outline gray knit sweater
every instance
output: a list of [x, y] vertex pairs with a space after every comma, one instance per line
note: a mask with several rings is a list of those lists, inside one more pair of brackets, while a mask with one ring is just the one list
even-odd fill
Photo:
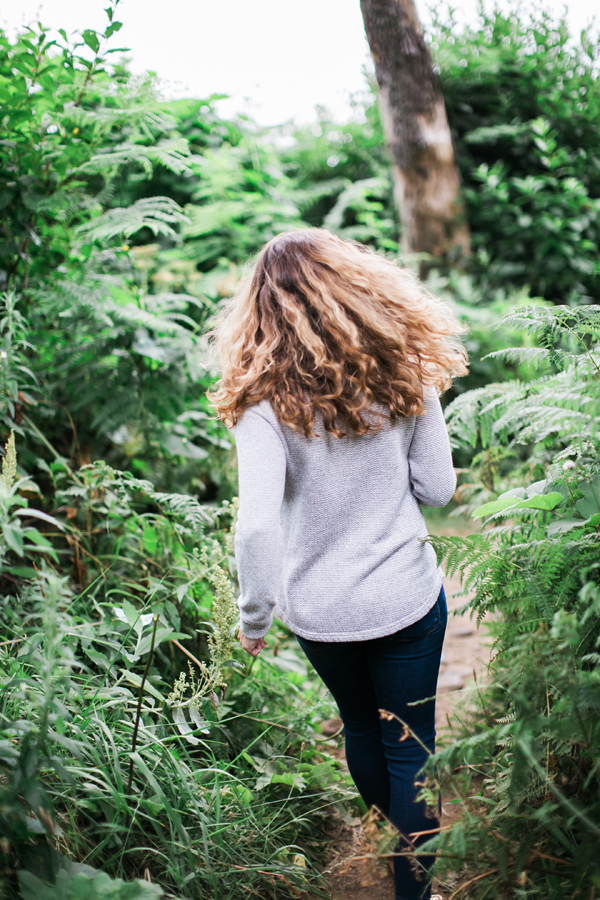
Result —
[[317, 641], [358, 641], [388, 635], [417, 621], [435, 604], [443, 578], [433, 548], [421, 540], [428, 534], [419, 503], [443, 508], [452, 497], [456, 483], [447, 431], [439, 400], [432, 387], [425, 391], [425, 415], [401, 419], [392, 424], [386, 419], [379, 434], [338, 438], [327, 434], [317, 419], [317, 437], [308, 438], [281, 424], [267, 400], [245, 410], [234, 430], [238, 456], [240, 509], [235, 538], [236, 557], [241, 591], [239, 599], [242, 633], [251, 638], [260, 638], [271, 628], [273, 612], [296, 634]]

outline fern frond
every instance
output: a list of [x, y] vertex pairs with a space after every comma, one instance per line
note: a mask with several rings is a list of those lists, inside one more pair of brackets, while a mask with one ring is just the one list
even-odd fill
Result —
[[342, 227], [348, 210], [352, 210], [363, 204], [365, 199], [370, 195], [384, 193], [389, 190], [389, 183], [387, 179], [375, 177], [349, 183], [339, 195], [337, 201], [324, 220], [324, 226], [335, 232], [339, 231]]
[[79, 184], [70, 182], [68, 186], [57, 190], [51, 195], [31, 200], [27, 205], [38, 213], [43, 213], [60, 221], [67, 221], [79, 213], [87, 212], [96, 213], [101, 211], [102, 207], [98, 197], [90, 197], [86, 192], [88, 187], [83, 183]]
[[189, 164], [190, 154], [187, 140], [180, 138], [160, 141], [157, 145], [149, 146], [130, 143], [122, 144], [97, 154], [81, 166], [74, 170], [74, 174], [91, 175], [104, 175], [110, 178], [120, 169], [125, 166], [140, 165], [147, 177], [151, 177], [155, 166], [160, 165], [177, 174], [185, 174], [189, 172]]
[[544, 348], [532, 347], [517, 347], [502, 349], [488, 353], [483, 359], [501, 359], [509, 363], [517, 364], [530, 363], [539, 363], [548, 359], [550, 351]]
[[564, 328], [570, 320], [574, 320], [578, 317], [571, 306], [524, 306], [510, 311], [495, 323], [494, 328], [498, 329], [503, 328], [524, 331], [530, 334], [539, 334], [555, 327]]
[[99, 96], [109, 102], [99, 104], [89, 108], [74, 105], [66, 106], [61, 114], [57, 116], [57, 121], [67, 128], [79, 127], [93, 130], [96, 134], [105, 135], [118, 128], [127, 127], [130, 131], [139, 129], [154, 144], [157, 135], [168, 134], [177, 127], [177, 120], [165, 109], [159, 109], [155, 99], [151, 96], [146, 98], [127, 96], [130, 102], [128, 105], [115, 105], [115, 96], [112, 88], [104, 92], [98, 84]]
[[78, 234], [84, 236], [89, 240], [106, 240], [116, 237], [124, 238], [129, 237], [145, 227], [149, 228], [155, 235], [160, 234], [172, 237], [176, 236], [173, 225], [183, 225], [190, 222], [177, 203], [168, 197], [153, 197], [140, 199], [130, 207], [112, 209], [84, 224], [77, 229]]

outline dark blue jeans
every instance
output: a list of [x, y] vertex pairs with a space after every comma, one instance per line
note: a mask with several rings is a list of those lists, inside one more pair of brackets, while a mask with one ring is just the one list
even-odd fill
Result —
[[[443, 587], [436, 603], [421, 620], [394, 634], [373, 640], [335, 643], [313, 641], [298, 637], [302, 649], [336, 700], [344, 726], [347, 763], [353, 779], [366, 805], [378, 807], [404, 836], [430, 830], [440, 823], [426, 814], [425, 803], [416, 803], [415, 777], [426, 761], [427, 752], [413, 736], [405, 737], [403, 726], [396, 720], [381, 719], [379, 709], [396, 714], [432, 753], [435, 745], [435, 694], [447, 617], [446, 599]], [[430, 897], [430, 885], [424, 872], [418, 879], [406, 857], [396, 857], [394, 863], [395, 872], [396, 900], [416, 900]], [[432, 864], [432, 857], [420, 857], [419, 862], [425, 870]], [[414, 840], [416, 846], [428, 839], [430, 835]], [[409, 846], [401, 836], [400, 850]]]

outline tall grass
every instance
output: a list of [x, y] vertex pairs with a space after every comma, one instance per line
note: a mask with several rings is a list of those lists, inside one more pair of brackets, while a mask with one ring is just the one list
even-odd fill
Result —
[[[18, 896], [18, 878], [31, 889], [32, 877], [55, 887], [69, 859], [119, 878], [139, 878], [181, 898], [296, 897], [311, 885], [312, 896], [325, 896], [318, 875], [320, 829], [332, 806], [352, 794], [334, 760], [320, 752], [318, 723], [329, 711], [284, 631], [275, 634], [264, 658], [247, 663], [231, 638], [236, 612], [229, 563], [231, 506], [207, 511], [189, 497], [156, 494], [151, 486], [98, 464], [71, 475], [56, 463], [58, 518], [47, 517], [45, 540], [64, 567], [65, 557], [85, 568], [86, 585], [75, 592], [72, 579], [60, 573], [48, 554], [21, 571], [25, 586], [14, 592], [14, 565], [4, 568], [0, 616], [0, 764], [4, 772], [0, 796], [3, 896]], [[25, 515], [7, 520], [15, 527], [37, 511], [20, 507]], [[90, 876], [74, 868], [72, 879]]]

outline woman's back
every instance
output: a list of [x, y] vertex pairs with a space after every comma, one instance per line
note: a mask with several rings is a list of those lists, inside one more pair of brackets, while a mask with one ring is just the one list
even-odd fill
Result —
[[445, 424], [436, 392], [432, 389], [426, 390], [423, 416], [399, 418], [394, 423], [384, 417], [380, 431], [361, 435], [351, 433], [340, 439], [325, 430], [317, 414], [314, 435], [308, 437], [282, 424], [267, 400], [246, 409], [235, 428], [240, 480], [240, 515], [236, 531], [236, 554], [240, 576], [242, 629], [248, 637], [263, 635], [271, 623], [271, 608], [296, 633], [308, 639], [326, 641], [365, 640], [392, 633], [420, 619], [436, 600], [443, 578], [431, 546], [422, 540], [428, 535], [418, 501], [433, 506], [445, 506], [455, 490], [455, 477]]

